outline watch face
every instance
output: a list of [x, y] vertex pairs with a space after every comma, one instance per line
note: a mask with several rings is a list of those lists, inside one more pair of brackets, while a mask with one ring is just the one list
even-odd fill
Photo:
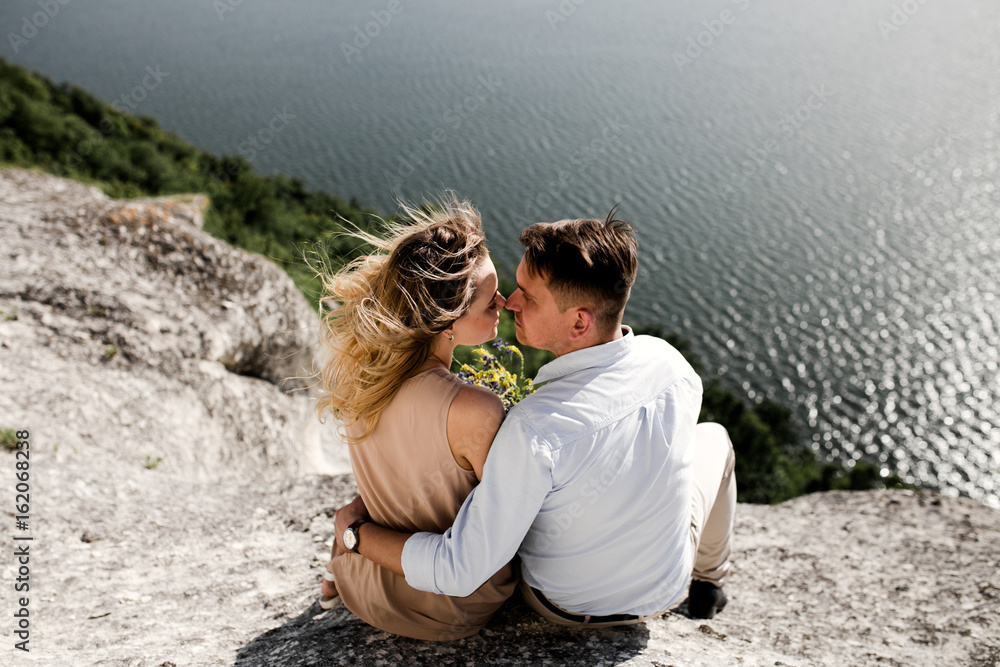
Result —
[[357, 539], [354, 529], [348, 528], [344, 533], [343, 537], [343, 541], [345, 548], [349, 550], [353, 550], [357, 543]]

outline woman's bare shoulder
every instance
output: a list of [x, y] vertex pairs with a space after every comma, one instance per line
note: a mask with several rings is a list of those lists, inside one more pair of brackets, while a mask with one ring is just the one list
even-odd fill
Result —
[[493, 440], [505, 416], [505, 412], [501, 400], [492, 392], [487, 389], [472, 385], [466, 385], [461, 388], [455, 397], [449, 410], [447, 431], [450, 445], [457, 461], [462, 465], [463, 460], [468, 462], [475, 472], [478, 479], [482, 479], [483, 466]]
[[486, 388], [475, 385], [467, 384], [459, 389], [452, 404], [452, 412], [459, 418], [463, 420], [467, 419], [474, 422], [486, 419], [500, 421], [504, 420], [505, 412], [501, 399], [493, 392]]

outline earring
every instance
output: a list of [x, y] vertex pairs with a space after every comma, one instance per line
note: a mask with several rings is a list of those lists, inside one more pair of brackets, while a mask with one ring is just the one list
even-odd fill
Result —
[[454, 335], [453, 333], [449, 335], [449, 342], [454, 341]]

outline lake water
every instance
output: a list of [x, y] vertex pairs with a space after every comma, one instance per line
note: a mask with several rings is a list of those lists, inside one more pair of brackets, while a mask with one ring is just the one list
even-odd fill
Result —
[[511, 1], [486, 5], [441, 0], [353, 2], [253, 0], [42, 0], [7, 0], [0, 9], [3, 56], [160, 121], [162, 125], [213, 153], [241, 153], [263, 172], [283, 171], [334, 193], [391, 211], [396, 196], [414, 200], [452, 188], [479, 205], [499, 264], [512, 271], [520, 256], [515, 233], [531, 221], [604, 215], [615, 203], [640, 232], [642, 269], [627, 316], [633, 323], [661, 324], [690, 338], [708, 368], [749, 393], [792, 405], [815, 448], [828, 459], [876, 461], [910, 480], [1000, 507], [1000, 379], [1000, 6], [994, 0], [852, 0], [804, 5], [786, 0], [636, 1]]

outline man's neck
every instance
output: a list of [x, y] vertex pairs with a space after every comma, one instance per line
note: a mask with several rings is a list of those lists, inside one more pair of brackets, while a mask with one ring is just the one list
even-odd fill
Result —
[[576, 351], [615, 341], [624, 337], [624, 331], [620, 325], [613, 330], [613, 334], [605, 337], [591, 336], [586, 337], [578, 341], [569, 341], [567, 347], [560, 351], [551, 350], [557, 358]]

